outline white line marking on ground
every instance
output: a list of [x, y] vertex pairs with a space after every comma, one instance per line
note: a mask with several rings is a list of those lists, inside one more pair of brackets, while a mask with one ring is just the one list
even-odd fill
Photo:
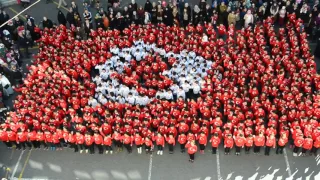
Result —
[[153, 154], [151, 154], [150, 157], [149, 163], [148, 176], [148, 180], [151, 180], [152, 172], [152, 166], [153, 158]]
[[39, 0], [38, 0], [32, 4], [20, 12], [10, 19], [1, 25], [0, 28], [6, 25], [9, 21], [15, 19], [13, 18], [17, 17], [26, 11], [33, 6], [39, 2], [41, 1]]
[[289, 177], [293, 175], [292, 174], [289, 162], [286, 150], [286, 148], [284, 148], [283, 151], [284, 156], [287, 168], [288, 173], [289, 175]]
[[221, 178], [220, 163], [219, 153], [219, 149], [217, 148], [216, 156], [217, 166], [217, 174], [218, 180], [219, 180], [223, 179]]
[[22, 157], [24, 153], [24, 151], [21, 151], [20, 155], [14, 169], [10, 179], [13, 179], [17, 170], [20, 163]]

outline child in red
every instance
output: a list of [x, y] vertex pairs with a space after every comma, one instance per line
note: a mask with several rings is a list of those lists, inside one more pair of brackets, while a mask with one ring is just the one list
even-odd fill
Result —
[[152, 153], [153, 146], [153, 142], [151, 137], [147, 136], [147, 138], [146, 136], [144, 142], [145, 146], [146, 154]]
[[186, 137], [185, 133], [181, 133], [178, 137], [178, 141], [180, 144], [181, 153], [184, 153], [185, 151], [185, 146], [187, 142], [187, 135]]
[[110, 154], [113, 154], [113, 150], [111, 144], [112, 146], [112, 139], [111, 134], [107, 134], [104, 138], [103, 143], [106, 148], [106, 152], [104, 153], [108, 154], [110, 151]]
[[209, 142], [211, 142], [212, 148], [212, 154], [216, 154], [216, 151], [219, 146], [221, 140], [220, 139], [218, 133], [214, 133], [214, 134], [211, 138]]
[[275, 140], [274, 134], [270, 134], [270, 136], [267, 136], [266, 141], [265, 155], [268, 156], [269, 156], [270, 150], [271, 148], [275, 148], [276, 142], [276, 138]]
[[166, 134], [165, 137], [169, 147], [169, 153], [172, 154], [173, 154], [175, 143], [175, 139], [173, 135], [174, 134], [169, 134], [168, 138], [167, 136], [166, 138]]
[[254, 149], [254, 154], [260, 153], [261, 146], [262, 148], [265, 144], [265, 137], [261, 131], [258, 136], [254, 136], [254, 146], [255, 144]]
[[156, 144], [158, 149], [157, 154], [159, 155], [163, 155], [163, 151], [165, 140], [163, 136], [162, 137], [161, 133], [158, 133], [156, 137], [155, 136], [154, 141], [156, 141]]
[[204, 154], [204, 150], [206, 146], [207, 142], [207, 137], [204, 132], [201, 132], [199, 136], [197, 138], [198, 142], [199, 140], [200, 149], [200, 153], [203, 154]]
[[197, 145], [196, 147], [195, 142], [194, 140], [189, 143], [187, 143], [185, 147], [189, 150], [187, 151], [189, 155], [189, 162], [192, 162], [193, 164], [194, 160], [195, 154], [197, 151]]
[[288, 141], [288, 137], [287, 137], [286, 133], [282, 133], [281, 136], [278, 141], [278, 145], [276, 150], [276, 154], [283, 154], [283, 150], [286, 145]]
[[228, 155], [230, 154], [230, 149], [233, 148], [234, 142], [234, 141], [231, 134], [228, 134], [226, 138], [225, 137], [224, 142], [225, 154]]
[[245, 144], [246, 140], [244, 136], [242, 135], [244, 134], [239, 134], [238, 136], [234, 137], [234, 139], [236, 146], [236, 155], [240, 155], [241, 148], [243, 148]]
[[253, 146], [254, 138], [252, 134], [249, 134], [247, 138], [246, 137], [245, 149], [245, 153], [248, 154], [249, 154], [251, 147]]

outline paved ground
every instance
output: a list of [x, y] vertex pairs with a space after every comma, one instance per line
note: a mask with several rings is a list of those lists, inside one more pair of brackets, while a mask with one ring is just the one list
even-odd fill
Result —
[[[192, 164], [188, 162], [188, 158], [186, 154], [182, 154], [176, 150], [175, 155], [170, 155], [166, 148], [163, 156], [143, 154], [139, 155], [135, 152], [129, 155], [125, 151], [119, 154], [109, 155], [101, 155], [75, 154], [69, 149], [65, 149], [61, 152], [55, 152], [40, 150], [24, 151], [8, 150], [1, 143], [0, 148], [0, 178], [6, 175], [6, 169], [9, 168], [8, 176], [12, 179], [48, 179], [71, 180], [75, 179], [84, 180], [88, 179], [103, 180], [188, 180], [256, 180], [260, 179], [264, 180], [281, 179], [291, 180], [295, 179], [300, 180], [320, 180], [320, 156], [296, 157], [292, 157], [292, 150], [288, 148], [286, 155], [276, 155], [273, 151], [269, 157], [262, 155], [246, 155], [236, 156], [234, 155], [224, 156], [222, 146], [218, 155], [212, 155], [208, 150], [204, 155], [196, 154], [196, 161]], [[44, 15], [56, 22], [57, 7], [57, 0], [52, 3], [46, 5], [44, 0], [38, 3], [24, 13], [31, 14], [38, 24]], [[12, 17], [23, 9], [20, 6], [17, 5], [6, 8], [7, 13]], [[30, 59], [25, 59], [23, 64], [30, 63]], [[83, 10], [78, 0], [80, 14]], [[137, 4], [143, 4], [145, 1], [139, 0]], [[188, 1], [195, 5], [197, 0]], [[129, 0], [125, 0], [122, 4], [128, 4]], [[63, 12], [66, 13], [66, 9], [62, 8]], [[8, 101], [14, 99], [13, 95]]]

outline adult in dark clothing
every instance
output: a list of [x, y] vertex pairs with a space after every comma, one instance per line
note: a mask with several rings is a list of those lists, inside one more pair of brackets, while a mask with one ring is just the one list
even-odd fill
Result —
[[124, 19], [124, 26], [127, 27], [130, 23], [130, 14], [128, 8], [129, 7], [124, 7], [123, 15]]
[[46, 18], [48, 17], [43, 17], [43, 21], [42, 22], [43, 28], [49, 28], [49, 29], [53, 27], [53, 22], [49, 19]]
[[113, 14], [110, 14], [109, 17], [109, 27], [110, 29], [114, 29], [116, 26], [115, 22], [116, 24], [115, 18]]
[[211, 7], [209, 7], [211, 6], [207, 4], [205, 10], [203, 12], [203, 20], [208, 23], [211, 21], [212, 11]]
[[104, 29], [103, 19], [106, 17], [107, 17], [107, 13], [102, 9], [104, 8], [100, 8], [100, 9], [95, 16], [95, 21], [97, 30], [98, 28], [102, 28]]
[[72, 25], [76, 25], [75, 24], [74, 14], [72, 8], [70, 8], [66, 16], [66, 19], [70, 26]]
[[197, 4], [196, 6], [195, 4], [193, 12], [193, 25], [195, 26], [199, 23], [201, 19], [201, 14], [200, 9]]
[[15, 38], [12, 36], [15, 36], [15, 32], [16, 28], [13, 21], [11, 19], [7, 24], [5, 29], [9, 31], [11, 35], [11, 38]]
[[18, 38], [18, 43], [19, 49], [22, 48], [26, 49], [25, 50], [26, 59], [27, 58], [29, 58], [29, 50], [28, 52], [29, 44], [29, 40], [28, 40], [24, 31], [20, 31], [18, 35], [19, 35]]
[[7, 22], [10, 18], [8, 14], [7, 15], [6, 11], [2, 11], [2, 17], [3, 15], [2, 19], [3, 17], [3, 23]]
[[0, 11], [0, 25], [1, 25], [5, 22], [4, 19], [1, 8]]
[[125, 28], [125, 22], [124, 17], [120, 14], [122, 13], [118, 12], [116, 18], [117, 29], [121, 31]]
[[15, 27], [16, 28], [20, 26], [23, 26], [24, 24], [24, 22], [20, 19], [19, 19], [18, 15], [17, 17], [15, 17], [13, 22]]
[[164, 9], [164, 23], [168, 26], [172, 26], [173, 24], [173, 17], [171, 8], [167, 7]]
[[84, 26], [84, 30], [87, 36], [87, 38], [89, 38], [91, 30], [93, 29], [93, 27], [92, 23], [89, 23], [91, 22], [87, 19], [88, 20], [85, 20]]
[[75, 39], [79, 40], [83, 40], [85, 35], [84, 31], [82, 27], [76, 27], [76, 29], [74, 33], [75, 33]]
[[63, 14], [61, 10], [59, 10], [58, 13], [57, 17], [59, 24], [61, 24], [65, 26], [66, 26], [67, 22], [65, 15]]
[[144, 7], [145, 8], [143, 9], [149, 13], [151, 13], [152, 9], [152, 5], [150, 1], [151, 0], [147, 0]]
[[318, 58], [320, 58], [320, 37], [318, 40], [317, 38], [317, 43], [316, 47], [314, 51], [314, 56]]
[[133, 11], [133, 13], [130, 19], [131, 19], [131, 23], [138, 24], [139, 24], [139, 17], [136, 11]]
[[13, 65], [12, 67], [11, 65], [10, 71], [11, 69], [10, 73], [11, 85], [14, 85], [15, 86], [19, 84], [22, 84], [22, 77], [23, 77], [21, 72], [18, 68], [17, 70], [17, 67]]
[[138, 19], [139, 23], [138, 21], [139, 24], [143, 24], [144, 18], [144, 10], [142, 6], [140, 6], [137, 11], [138, 18], [139, 20]]
[[155, 2], [152, 3], [151, 16], [151, 22], [154, 24], [158, 23], [157, 22], [157, 6]]
[[131, 5], [132, 11], [137, 11], [138, 10], [138, 6], [136, 2], [134, 1], [136, 0], [131, 0], [131, 3], [128, 5]]
[[35, 25], [35, 23], [34, 18], [27, 14], [25, 14], [26, 21], [30, 20], [33, 25]]
[[32, 23], [31, 21], [27, 21], [26, 28], [30, 33], [31, 37], [31, 38], [33, 41], [37, 39], [37, 34], [35, 32], [35, 27], [37, 27], [33, 24]]
[[75, 2], [73, 0], [71, 3], [71, 8], [73, 12], [79, 12], [78, 9], [78, 8]]

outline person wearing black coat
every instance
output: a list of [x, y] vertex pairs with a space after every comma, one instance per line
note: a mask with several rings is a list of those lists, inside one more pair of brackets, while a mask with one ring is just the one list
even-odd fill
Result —
[[25, 50], [26, 59], [27, 58], [29, 58], [29, 50], [28, 52], [29, 44], [29, 40], [28, 40], [24, 31], [20, 32], [18, 34], [18, 45], [19, 49], [22, 48], [26, 49]]
[[43, 22], [42, 20], [43, 28], [49, 28], [49, 29], [53, 27], [53, 22], [49, 19], [46, 18], [48, 17], [43, 17]]
[[26, 27], [28, 31], [29, 29], [32, 40], [36, 40], [37, 39], [37, 35], [34, 30], [35, 26], [36, 27], [34, 24], [33, 25], [31, 21], [27, 21]]
[[151, 13], [152, 9], [152, 5], [150, 1], [151, 0], [147, 0], [144, 7], [145, 8], [143, 9], [149, 13]]
[[173, 24], [173, 15], [171, 9], [172, 8], [166, 7], [164, 10], [164, 17], [163, 15], [164, 19], [163, 17], [164, 24], [168, 26], [172, 26]]
[[65, 16], [60, 9], [58, 12], [57, 18], [60, 25], [61, 24], [65, 26], [66, 26], [67, 21]]
[[87, 36], [88, 39], [90, 37], [90, 33], [93, 28], [93, 24], [91, 23], [90, 23], [89, 19], [86, 19], [84, 25], [84, 30]]
[[66, 19], [70, 26], [72, 25], [76, 25], [75, 24], [74, 14], [72, 9], [71, 7], [67, 13], [66, 18]]

